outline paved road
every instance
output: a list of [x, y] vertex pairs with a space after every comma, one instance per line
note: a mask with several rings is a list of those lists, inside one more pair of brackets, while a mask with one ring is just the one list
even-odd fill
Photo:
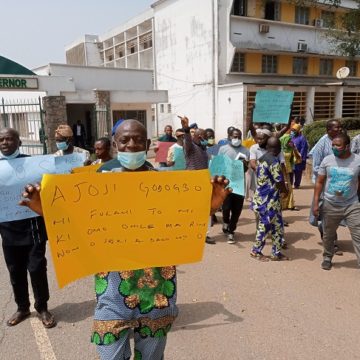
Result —
[[[219, 224], [212, 228], [212, 233], [217, 239], [217, 245], [206, 245], [203, 262], [197, 264], [178, 266], [178, 301], [180, 314], [169, 337], [166, 352], [166, 360], [265, 359], [269, 360], [290, 359], [360, 359], [360, 300], [360, 289], [359, 274], [348, 231], [343, 228], [339, 231], [340, 244], [345, 252], [342, 257], [336, 257], [334, 269], [328, 272], [320, 269], [322, 249], [316, 230], [307, 223], [308, 207], [313, 192], [308, 188], [296, 190], [297, 205], [301, 208], [300, 212], [284, 212], [285, 218], [292, 224], [286, 230], [286, 238], [290, 248], [286, 252], [292, 259], [288, 262], [262, 263], [250, 258], [249, 253], [254, 236], [255, 225], [253, 215], [248, 209], [244, 210], [239, 225], [239, 242], [234, 245], [227, 244]], [[68, 360], [97, 359], [95, 349], [89, 342], [94, 304], [93, 283], [90, 277], [72, 284], [61, 290], [57, 289], [52, 264], [49, 264], [49, 278], [51, 286], [51, 297], [50, 306], [59, 321], [58, 327], [44, 331], [36, 316], [11, 329], [4, 323], [14, 310], [14, 306], [9, 284], [7, 271], [1, 257], [0, 262], [1, 295], [0, 300], [0, 359], [12, 360], [25, 359]], [[270, 246], [266, 246], [265, 253], [270, 253]]]

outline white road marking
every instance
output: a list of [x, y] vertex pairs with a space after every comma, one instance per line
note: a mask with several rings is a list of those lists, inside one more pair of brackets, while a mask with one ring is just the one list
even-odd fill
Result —
[[[38, 317], [30, 317], [30, 323], [33, 330], [36, 342], [40, 355], [41, 360], [57, 360], [51, 344], [50, 340], [44, 327], [41, 321]], [[30, 291], [30, 299], [31, 303], [34, 303], [33, 295]]]

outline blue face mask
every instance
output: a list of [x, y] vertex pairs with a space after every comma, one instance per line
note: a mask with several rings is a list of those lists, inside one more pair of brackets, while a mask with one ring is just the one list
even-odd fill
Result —
[[15, 158], [20, 154], [20, 150], [18, 148], [13, 154], [9, 155], [5, 155], [2, 153], [1, 152], [1, 156], [3, 159], [10, 160]]
[[296, 136], [296, 132], [292, 131], [290, 133], [290, 137], [293, 138]]
[[208, 141], [203, 139], [203, 140], [200, 141], [201, 145], [203, 146], [207, 146], [208, 145]]
[[69, 145], [66, 141], [62, 141], [64, 142], [56, 142], [57, 149], [59, 150], [63, 150], [63, 151], [68, 149]]
[[117, 158], [119, 162], [120, 162], [122, 166], [128, 169], [133, 170], [140, 168], [145, 162], [146, 160], [146, 151], [141, 151], [139, 152], [118, 152], [117, 154]]

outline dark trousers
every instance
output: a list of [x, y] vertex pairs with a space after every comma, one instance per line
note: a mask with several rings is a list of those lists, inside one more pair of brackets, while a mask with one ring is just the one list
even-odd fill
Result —
[[235, 232], [237, 225], [238, 220], [242, 211], [244, 200], [244, 196], [239, 195], [231, 193], [227, 197], [224, 202], [222, 206], [223, 220], [224, 223], [229, 224], [228, 231], [229, 229], [229, 233], [233, 234]]
[[80, 147], [84, 148], [85, 146], [84, 137], [82, 136], [74, 136], [74, 145]]
[[288, 174], [290, 175], [290, 179], [291, 185], [296, 188], [300, 187], [301, 182], [302, 178], [303, 171], [302, 170], [294, 169], [292, 173]]
[[10, 275], [10, 279], [13, 289], [15, 301], [20, 311], [28, 311], [30, 306], [27, 275], [27, 271], [29, 272], [35, 300], [34, 308], [39, 312], [47, 309], [47, 303], [49, 299], [49, 292], [47, 276], [47, 261], [45, 256], [46, 248], [46, 241], [38, 242], [32, 245], [18, 246], [3, 246], [3, 251], [6, 264]]

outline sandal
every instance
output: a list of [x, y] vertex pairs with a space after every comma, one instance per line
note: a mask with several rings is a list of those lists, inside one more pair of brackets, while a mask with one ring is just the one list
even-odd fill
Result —
[[257, 260], [263, 262], [265, 262], [269, 261], [268, 257], [265, 256], [261, 253], [256, 253], [252, 251], [250, 254], [251, 257]]
[[281, 253], [277, 254], [279, 255], [271, 255], [270, 260], [273, 261], [286, 261], [291, 260], [288, 257]]
[[18, 311], [12, 315], [10, 319], [7, 321], [7, 325], [10, 326], [14, 326], [18, 324], [24, 320], [31, 315], [29, 310], [26, 311]]
[[57, 324], [54, 317], [49, 311], [45, 310], [37, 314], [42, 322], [43, 326], [46, 328], [51, 328], [56, 326]]

